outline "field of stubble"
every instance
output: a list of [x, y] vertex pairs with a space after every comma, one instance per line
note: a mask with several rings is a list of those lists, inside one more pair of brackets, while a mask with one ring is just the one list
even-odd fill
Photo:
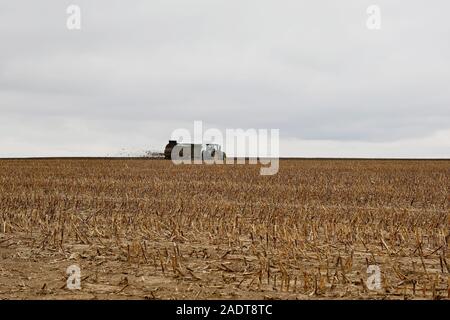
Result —
[[[257, 165], [177, 166], [165, 160], [4, 160], [0, 161], [0, 299], [295, 299], [449, 299], [450, 161], [281, 160], [279, 173], [274, 176], [260, 176]], [[81, 290], [68, 290], [66, 268], [77, 264], [81, 270]], [[368, 265], [377, 265], [381, 272], [380, 288], [367, 287]]]

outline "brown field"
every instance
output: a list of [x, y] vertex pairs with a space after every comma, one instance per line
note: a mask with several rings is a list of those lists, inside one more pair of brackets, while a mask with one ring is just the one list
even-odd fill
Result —
[[[258, 165], [178, 166], [163, 160], [50, 159], [46, 160], [0, 160], [0, 299], [348, 299], [449, 299], [449, 287], [450, 161], [326, 160], [281, 160], [279, 173], [274, 176], [260, 176]], [[75, 264], [81, 268], [81, 290], [66, 289], [66, 268]], [[378, 265], [381, 271], [381, 289], [369, 290], [366, 285], [367, 265]]]

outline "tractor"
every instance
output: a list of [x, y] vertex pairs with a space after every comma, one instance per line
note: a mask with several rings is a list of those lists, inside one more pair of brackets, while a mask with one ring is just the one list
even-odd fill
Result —
[[218, 144], [206, 144], [206, 146], [202, 151], [202, 159], [205, 160], [214, 160], [212, 159], [219, 160], [225, 160], [226, 158], [226, 153], [221, 150], [221, 146]]
[[209, 160], [225, 160], [226, 156], [225, 152], [223, 152], [221, 146], [218, 144], [207, 144], [204, 146], [200, 144], [179, 143], [175, 140], [169, 140], [169, 142], [166, 146], [164, 152], [164, 159], [172, 159], [172, 152], [175, 147], [177, 149], [180, 157], [183, 157], [184, 152], [190, 151], [191, 157], [192, 160], [196, 159]]

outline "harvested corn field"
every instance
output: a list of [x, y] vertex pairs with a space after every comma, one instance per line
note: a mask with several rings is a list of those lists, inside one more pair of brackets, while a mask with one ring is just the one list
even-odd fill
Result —
[[[320, 299], [449, 299], [450, 161], [362, 160], [281, 160], [279, 174], [272, 176], [260, 176], [258, 165], [174, 165], [170, 160], [58, 159], [37, 160], [0, 160], [0, 298], [9, 299]], [[79, 290], [69, 287], [67, 268], [79, 267]], [[375, 277], [377, 269], [380, 275], [378, 284]]]

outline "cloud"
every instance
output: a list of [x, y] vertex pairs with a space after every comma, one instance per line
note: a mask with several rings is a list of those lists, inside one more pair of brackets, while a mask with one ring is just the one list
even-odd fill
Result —
[[450, 130], [442, 130], [422, 138], [408, 139], [386, 142], [364, 142], [354, 141], [310, 140], [288, 139], [281, 142], [280, 151], [286, 157], [294, 157], [298, 156], [305, 157], [316, 157], [361, 158], [416, 158], [420, 159], [429, 158], [443, 159], [449, 157], [450, 143]]
[[[410, 145], [416, 142], [442, 146], [425, 149], [429, 157], [450, 155], [439, 134], [450, 129], [450, 93], [447, 87], [450, 80], [450, 42], [446, 41], [450, 33], [450, 26], [446, 17], [450, 4], [442, 0], [430, 4], [418, 0], [400, 4], [385, 0], [378, 1], [382, 16], [381, 30], [371, 31], [366, 28], [366, 9], [372, 2], [354, 0], [343, 3], [327, 0], [306, 3], [290, 0], [277, 3], [268, 0], [218, 1], [196, 0], [192, 1], [172, 0], [93, 1], [79, 0], [70, 2], [46, 0], [32, 3], [20, 0], [0, 4], [0, 114], [1, 118], [0, 155], [103, 155], [128, 146], [143, 148], [151, 144], [162, 147], [173, 129], [190, 126], [195, 119], [220, 128], [279, 128], [282, 141], [302, 141], [319, 155], [324, 143], [339, 146], [357, 145], [360, 155], [389, 156], [392, 143], [407, 158], [417, 154]], [[66, 30], [66, 7], [73, 2], [81, 7], [82, 31]], [[339, 148], [332, 149], [336, 156], [340, 155]], [[297, 149], [293, 151], [302, 156], [302, 148]]]

